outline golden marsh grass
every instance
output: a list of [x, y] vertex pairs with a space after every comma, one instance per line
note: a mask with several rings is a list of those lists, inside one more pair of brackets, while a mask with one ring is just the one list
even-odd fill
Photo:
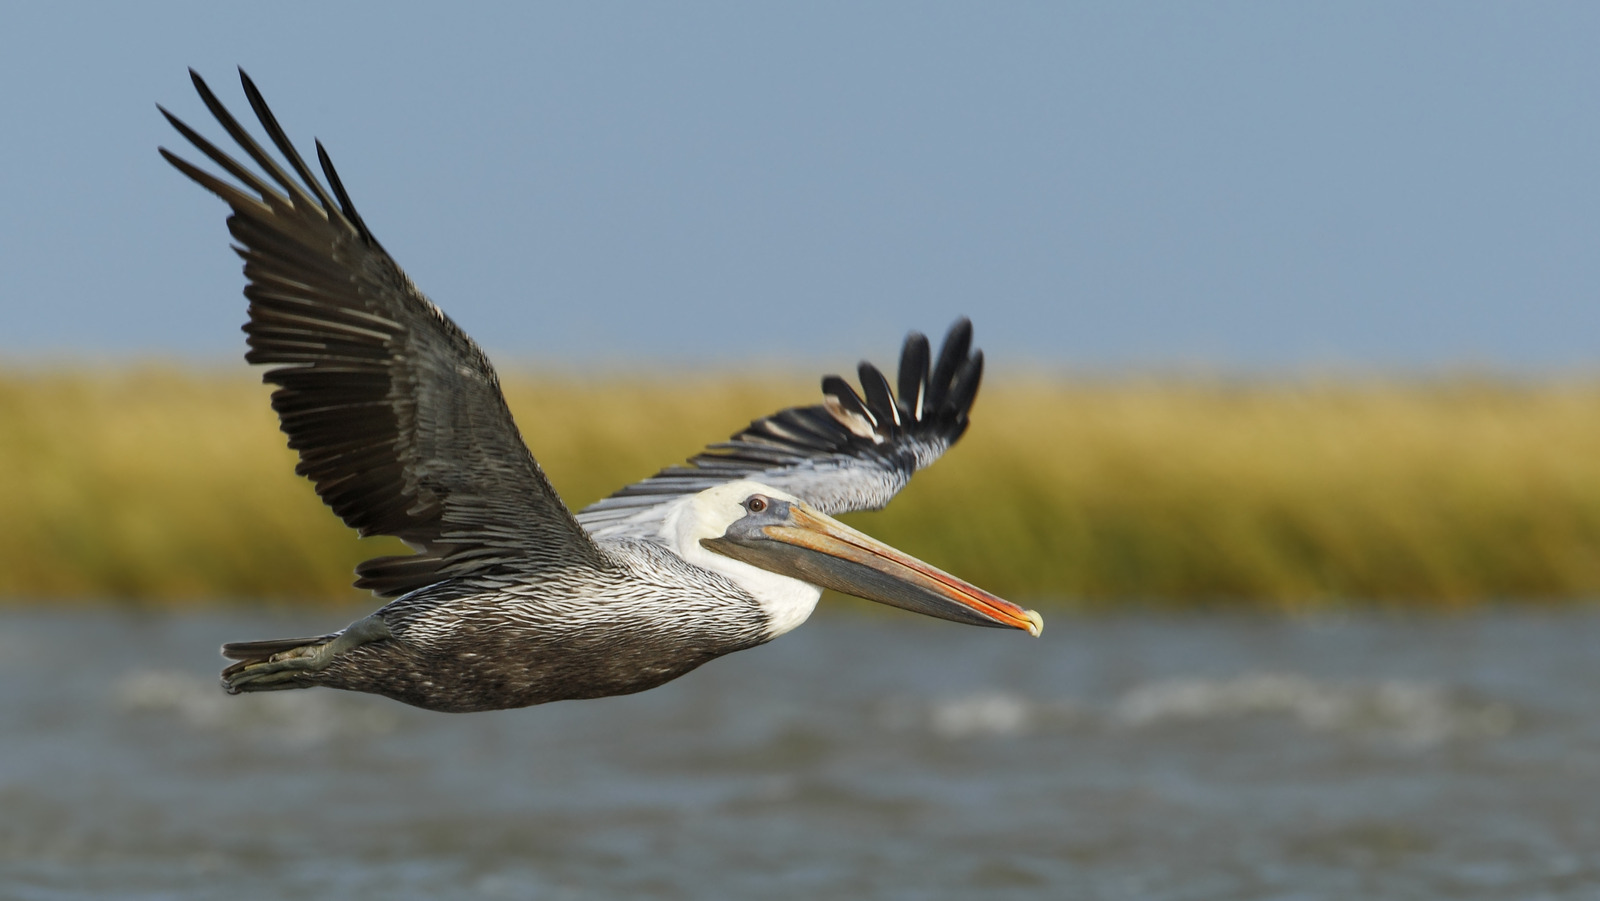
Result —
[[[1345, 602], [1452, 606], [1491, 601], [1600, 598], [1600, 384], [1576, 380], [1521, 383], [1469, 378], [1423, 381], [1029, 380], [990, 378], [966, 439], [883, 512], [852, 517], [858, 527], [1020, 602], [1103, 604], [1129, 599], [1178, 604], [1235, 603], [1294, 609]], [[100, 599], [150, 604], [258, 598], [278, 602], [355, 601], [350, 568], [366, 555], [400, 552], [389, 540], [357, 541], [299, 479], [255, 373], [142, 366], [98, 370], [0, 370], [0, 596], [16, 599]], [[724, 377], [579, 379], [514, 375], [505, 389], [527, 439], [562, 495], [576, 507], [684, 457], [759, 415], [817, 397], [813, 379], [752, 382]]]

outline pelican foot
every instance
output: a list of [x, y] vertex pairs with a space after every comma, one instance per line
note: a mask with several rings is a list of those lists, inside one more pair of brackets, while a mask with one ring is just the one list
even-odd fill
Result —
[[386, 623], [375, 614], [351, 625], [326, 642], [304, 645], [275, 653], [264, 659], [242, 661], [227, 668], [222, 674], [223, 688], [230, 694], [306, 687], [305, 675], [326, 669], [337, 656], [367, 643], [392, 638], [393, 634]]

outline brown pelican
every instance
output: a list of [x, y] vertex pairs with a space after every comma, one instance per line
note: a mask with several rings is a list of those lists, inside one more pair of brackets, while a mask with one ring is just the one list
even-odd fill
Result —
[[359, 217], [320, 141], [316, 148], [326, 187], [310, 171], [247, 76], [240, 74], [250, 106], [292, 174], [254, 140], [191, 69], [198, 94], [226, 132], [265, 175], [255, 174], [167, 111], [167, 121], [234, 181], [210, 173], [162, 148], [163, 158], [231, 206], [227, 222], [249, 282], [248, 363], [263, 364], [281, 426], [321, 499], [360, 535], [397, 535], [416, 553], [365, 561], [355, 584], [393, 601], [337, 633], [317, 637], [224, 644], [223, 685], [231, 693], [322, 686], [380, 694], [435, 711], [474, 711], [629, 693], [655, 687], [721, 655], [768, 642], [806, 620], [824, 587], [956, 622], [1041, 632], [1042, 618], [835, 521], [829, 514], [882, 507], [921, 468], [937, 459], [964, 432], [983, 366], [965, 319], [952, 327], [932, 368], [928, 340], [913, 332], [903, 345], [896, 397], [881, 371], [864, 362], [859, 369], [864, 399], [837, 375], [823, 379], [823, 403], [778, 411], [697, 455], [573, 514], [564, 506], [520, 437], [489, 362], [475, 343], [415, 287]]

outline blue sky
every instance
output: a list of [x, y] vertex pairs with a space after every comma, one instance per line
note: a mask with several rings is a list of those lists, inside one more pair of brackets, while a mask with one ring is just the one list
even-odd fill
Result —
[[567, 365], [727, 364], [890, 357], [908, 327], [932, 332], [966, 312], [994, 363], [1096, 369], [1296, 370], [1333, 367], [1432, 372], [1467, 366], [1533, 373], [1598, 368], [1600, 333], [1600, 5], [1428, 3], [1218, 4], [478, 4], [454, 11], [423, 4], [165, 4], [12, 4], [0, 42], [0, 151], [8, 181], [0, 214], [0, 360], [178, 357], [219, 361], [242, 353], [240, 279], [217, 202], [164, 166], [154, 147], [181, 145], [154, 109], [157, 101], [209, 134], [218, 135], [186, 80], [193, 65], [241, 112], [235, 66], [248, 69], [297, 143], [323, 138], [369, 225], [422, 287], [503, 363]]

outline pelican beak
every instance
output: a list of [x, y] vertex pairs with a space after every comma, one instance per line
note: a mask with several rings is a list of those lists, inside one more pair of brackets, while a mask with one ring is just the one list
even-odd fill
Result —
[[776, 573], [855, 596], [947, 620], [983, 626], [1016, 628], [1038, 637], [1044, 624], [1040, 615], [987, 592], [847, 526], [799, 502], [787, 502], [787, 515], [742, 529], [737, 523], [722, 537], [702, 539], [702, 545], [718, 553]]

